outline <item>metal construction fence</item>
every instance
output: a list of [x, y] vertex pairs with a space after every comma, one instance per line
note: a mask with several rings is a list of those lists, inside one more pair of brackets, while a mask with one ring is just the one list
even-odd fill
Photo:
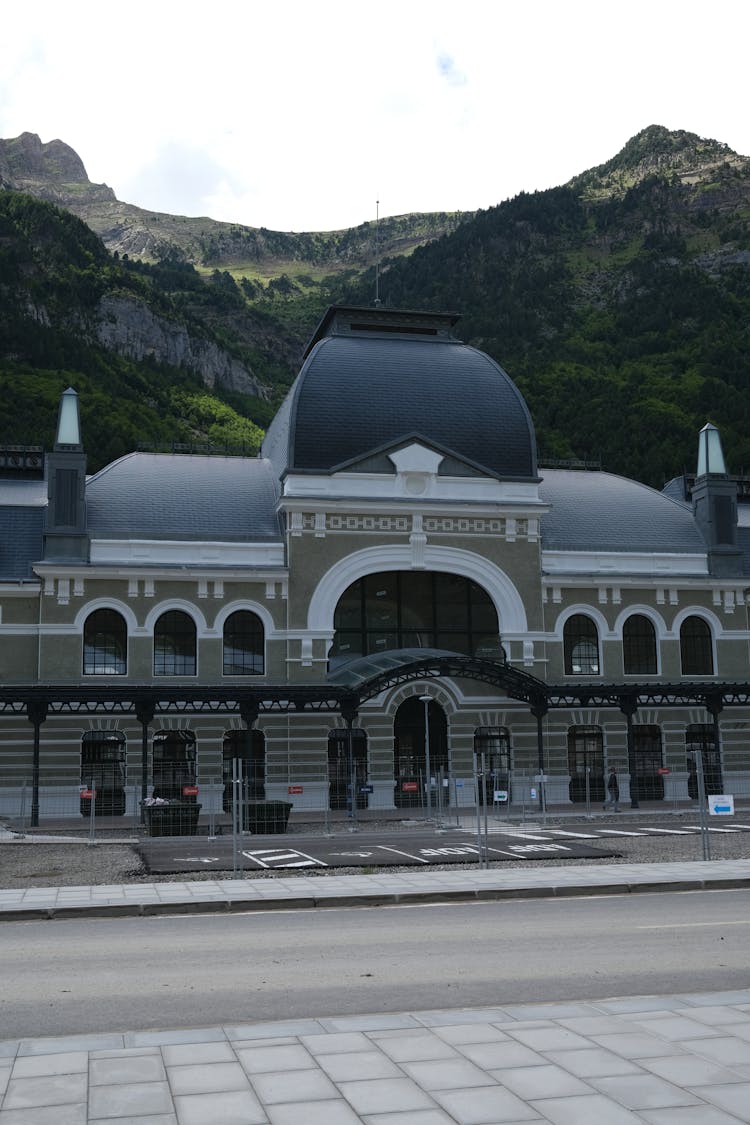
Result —
[[235, 829], [258, 832], [264, 806], [284, 804], [293, 826], [328, 832], [334, 824], [369, 824], [397, 819], [423, 821], [439, 826], [462, 823], [472, 815], [490, 816], [494, 822], [544, 821], [547, 815], [569, 812], [588, 818], [600, 813], [605, 804], [614, 811], [643, 807], [667, 813], [693, 810], [717, 816], [716, 808], [750, 803], [750, 772], [740, 771], [715, 775], [705, 770], [699, 752], [679, 776], [672, 775], [658, 791], [650, 788], [641, 795], [631, 790], [627, 776], [619, 775], [617, 800], [607, 788], [607, 778], [587, 769], [575, 777], [490, 769], [483, 753], [474, 756], [471, 770], [458, 774], [441, 767], [428, 778], [418, 767], [408, 778], [369, 779], [357, 762], [332, 761], [296, 767], [292, 783], [270, 764], [246, 758], [227, 759], [216, 775], [197, 770], [182, 758], [160, 763], [159, 771], [144, 787], [142, 771], [129, 771], [124, 761], [86, 762], [78, 772], [0, 775], [0, 821], [21, 830], [52, 824], [95, 834], [116, 829], [142, 835], [160, 815], [151, 810], [169, 805], [194, 811], [183, 819], [193, 833], [224, 834]]

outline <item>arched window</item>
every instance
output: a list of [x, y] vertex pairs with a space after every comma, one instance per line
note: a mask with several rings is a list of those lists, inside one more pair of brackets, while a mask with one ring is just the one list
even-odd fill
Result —
[[223, 674], [240, 676], [249, 675], [262, 675], [264, 671], [264, 629], [260, 618], [253, 612], [241, 610], [233, 613], [225, 621], [223, 633]]
[[712, 675], [714, 670], [713, 665], [713, 658], [712, 637], [710, 627], [704, 619], [696, 616], [690, 616], [683, 621], [680, 631], [680, 651], [682, 672], [683, 676], [704, 675]]
[[599, 675], [600, 671], [597, 627], [593, 620], [586, 615], [576, 614], [566, 620], [564, 628], [564, 657], [566, 674], [575, 675]]
[[462, 576], [438, 572], [396, 571], [369, 575], [353, 583], [341, 596], [334, 615], [335, 635], [329, 658], [331, 668], [358, 657], [391, 650], [411, 648], [434, 648], [496, 660], [503, 660], [497, 614], [490, 596], [473, 581]]
[[154, 675], [174, 676], [179, 675], [196, 675], [196, 627], [191, 617], [184, 612], [175, 610], [164, 613], [157, 620], [154, 631]]
[[623, 626], [623, 651], [624, 673], [628, 675], [655, 674], [657, 670], [657, 655], [655, 630], [652, 622], [645, 615], [635, 614], [627, 618]]
[[127, 627], [124, 618], [116, 611], [109, 609], [100, 609], [91, 613], [87, 618], [84, 625], [83, 669], [84, 675], [127, 675]]

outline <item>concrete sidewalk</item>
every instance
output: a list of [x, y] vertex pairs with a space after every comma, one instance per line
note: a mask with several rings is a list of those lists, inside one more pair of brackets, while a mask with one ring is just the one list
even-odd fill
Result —
[[[618, 999], [294, 1020], [265, 1024], [0, 1041], [0, 1125], [282, 1125], [518, 1125], [522, 1122], [559, 1125], [733, 1125], [750, 1122], [750, 989], [738, 992]], [[324, 876], [0, 891], [0, 917], [7, 920], [104, 914], [283, 909], [528, 896], [618, 893], [750, 886], [750, 860], [732, 861], [415, 872], [356, 876]]]
[[733, 1125], [750, 1122], [750, 992], [746, 991], [619, 999], [311, 1019], [184, 1030], [119, 1033], [0, 1042], [0, 1125], [269, 1125], [543, 1125]]
[[441, 902], [601, 894], [611, 894], [741, 887], [750, 887], [750, 859], [667, 863], [611, 864], [475, 869], [464, 867], [446, 870], [417, 869], [407, 872], [352, 875], [326, 875], [220, 880], [207, 880], [45, 888], [39, 887], [0, 890], [0, 921], [85, 916], [137, 915], [385, 905], [421, 901]]

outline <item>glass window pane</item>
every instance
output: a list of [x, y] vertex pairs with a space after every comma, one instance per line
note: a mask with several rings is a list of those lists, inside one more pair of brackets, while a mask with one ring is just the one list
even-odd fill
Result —
[[396, 572], [369, 576], [365, 580], [365, 606], [366, 628], [377, 630], [395, 629], [398, 625], [398, 585]]
[[623, 627], [623, 650], [624, 672], [629, 675], [644, 674], [655, 674], [657, 670], [657, 655], [655, 630], [651, 621], [644, 616], [636, 614], [627, 619]]
[[585, 615], [578, 614], [569, 618], [564, 627], [564, 658], [566, 674], [579, 675], [599, 675], [598, 635], [595, 623]]
[[87, 675], [125, 675], [127, 671], [127, 628], [124, 619], [117, 611], [102, 609], [90, 614], [84, 626], [84, 651], [83, 672]]
[[363, 583], [359, 580], [346, 590], [339, 601], [334, 616], [334, 626], [336, 630], [349, 628], [360, 629], [362, 624], [362, 609]]
[[437, 574], [435, 580], [435, 602], [436, 624], [438, 629], [459, 628], [466, 629], [468, 624], [468, 581], [458, 576], [443, 574]]
[[156, 624], [154, 634], [154, 675], [196, 675], [196, 631], [194, 622], [188, 615], [180, 611], [168, 611], [159, 618]]
[[225, 675], [259, 675], [264, 673], [264, 632], [262, 624], [257, 615], [249, 611], [237, 611], [228, 618], [224, 627], [224, 650], [223, 671]]
[[683, 676], [698, 675], [713, 675], [713, 658], [711, 632], [708, 624], [701, 618], [692, 615], [684, 621], [680, 633], [680, 644], [682, 671]]

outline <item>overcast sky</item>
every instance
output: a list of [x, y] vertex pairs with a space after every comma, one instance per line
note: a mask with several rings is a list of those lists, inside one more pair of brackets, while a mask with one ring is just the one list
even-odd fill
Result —
[[747, 0], [640, 0], [617, 5], [598, 0], [386, 0], [367, 5], [351, 0], [124, 0], [36, 0], [31, 4], [5, 4], [0, 29], [0, 137], [11, 138], [25, 131], [63, 140], [78, 152], [92, 181], [110, 184], [119, 199], [150, 209], [219, 219], [282, 230], [327, 230], [357, 225], [379, 214], [486, 208], [520, 192], [555, 186], [615, 155], [630, 137], [651, 123], [722, 140], [738, 152], [750, 155], [750, 122], [747, 68], [750, 10]]

